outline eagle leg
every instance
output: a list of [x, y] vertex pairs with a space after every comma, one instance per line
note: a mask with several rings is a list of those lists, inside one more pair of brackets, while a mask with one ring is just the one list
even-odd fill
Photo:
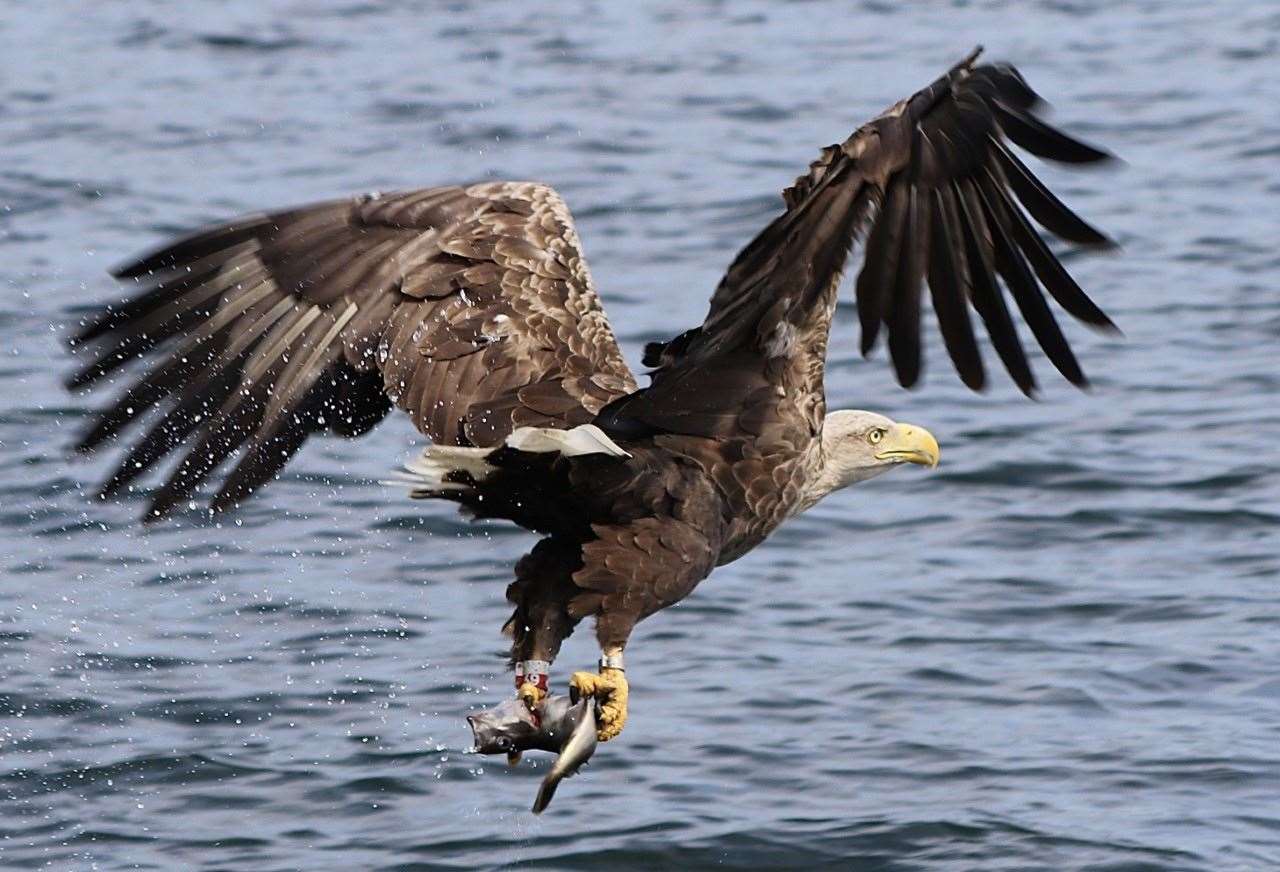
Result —
[[575, 672], [570, 679], [570, 697], [575, 702], [583, 696], [594, 697], [597, 701], [598, 741], [605, 742], [621, 734], [626, 721], [629, 689], [622, 660], [622, 650], [620, 646], [605, 651], [601, 659], [599, 673], [581, 671]]
[[[539, 542], [516, 564], [516, 580], [508, 587], [507, 596], [516, 609], [502, 630], [512, 638], [511, 663], [515, 670], [516, 695], [536, 718], [536, 706], [547, 696], [550, 670], [564, 639], [571, 634], [577, 621], [568, 614], [568, 600], [579, 591], [571, 582], [573, 572], [581, 565], [580, 546], [550, 537]], [[509, 762], [513, 765], [519, 761], [519, 752], [511, 752]]]
[[[516, 696], [537, 720], [537, 706], [548, 694], [549, 673], [552, 655], [542, 651], [543, 658], [522, 660], [517, 662], [515, 680]], [[521, 751], [512, 751], [507, 754], [508, 764], [513, 766], [519, 763], [522, 755]]]

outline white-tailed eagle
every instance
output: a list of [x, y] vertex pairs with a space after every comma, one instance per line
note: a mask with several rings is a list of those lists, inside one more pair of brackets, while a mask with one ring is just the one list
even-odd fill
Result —
[[1110, 243], [1049, 192], [1010, 147], [1066, 164], [1101, 161], [1108, 155], [1049, 126], [1034, 113], [1039, 99], [1012, 66], [975, 64], [977, 52], [932, 84], [830, 147], [783, 194], [785, 209], [732, 262], [701, 325], [644, 352], [652, 384], [639, 388], [622, 355], [593, 286], [568, 209], [553, 188], [533, 182], [491, 182], [363, 196], [242, 217], [173, 242], [115, 272], [135, 293], [87, 318], [71, 343], [88, 358], [69, 385], [92, 386], [139, 358], [151, 365], [93, 420], [79, 447], [91, 451], [145, 422], [102, 492], [116, 494], [180, 451], [152, 499], [147, 517], [164, 517], [218, 475], [212, 509], [229, 509], [271, 479], [314, 432], [359, 437], [398, 406], [433, 443], [400, 474], [413, 496], [454, 501], [477, 517], [507, 519], [544, 536], [518, 563], [506, 595], [515, 607], [507, 628], [520, 696], [532, 705], [541, 697], [561, 642], [583, 618], [594, 617], [602, 657], [600, 671], [575, 673], [572, 686], [598, 698], [600, 739], [617, 736], [627, 715], [622, 651], [636, 622], [686, 597], [716, 566], [734, 560], [828, 493], [906, 463], [936, 465], [939, 447], [927, 430], [864, 411], [827, 411], [822, 378], [840, 276], [856, 240], [865, 240], [855, 292], [865, 354], [883, 333], [900, 383], [909, 387], [919, 378], [926, 290], [948, 354], [965, 385], [978, 390], [987, 380], [972, 313], [1014, 382], [1029, 395], [1036, 384], [1015, 325], [1014, 308], [1058, 372], [1077, 386], [1086, 382], [1049, 303], [1091, 326], [1108, 329], [1112, 323], [1071, 278], [1036, 227], [1084, 247]]

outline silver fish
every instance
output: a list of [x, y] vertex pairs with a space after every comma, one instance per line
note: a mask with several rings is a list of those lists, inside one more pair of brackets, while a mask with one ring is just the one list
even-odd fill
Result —
[[473, 752], [485, 754], [507, 754], [514, 762], [524, 750], [541, 750], [557, 752], [557, 757], [543, 780], [532, 808], [535, 814], [541, 813], [549, 804], [560, 781], [574, 774], [593, 754], [597, 745], [597, 727], [594, 701], [586, 697], [574, 704], [568, 696], [548, 695], [530, 711], [521, 700], [509, 699], [492, 708], [466, 717], [474, 736]]

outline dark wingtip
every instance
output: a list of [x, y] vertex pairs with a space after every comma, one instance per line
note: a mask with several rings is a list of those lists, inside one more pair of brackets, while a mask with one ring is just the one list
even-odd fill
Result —
[[119, 492], [124, 485], [124, 481], [118, 472], [100, 486], [96, 492], [95, 497], [100, 500], [108, 500], [114, 498]]
[[1126, 162], [1113, 152], [1104, 148], [1100, 148], [1090, 143], [1082, 143], [1089, 148], [1097, 152], [1098, 156], [1072, 162], [1077, 166], [1084, 167], [1126, 167]]
[[1097, 323], [1093, 323], [1085, 322], [1093, 329], [1097, 332], [1105, 335], [1123, 339], [1125, 336], [1125, 332], [1108, 317], [1105, 322]]
[[198, 236], [198, 233], [185, 237], [181, 237], [171, 243], [151, 249], [140, 256], [136, 256], [128, 260], [121, 261], [107, 268], [108, 275], [117, 280], [122, 281], [137, 279], [165, 268], [172, 268], [177, 260], [169, 253], [180, 244]]
[[150, 524], [162, 520], [174, 510], [178, 502], [173, 495], [162, 489], [148, 506], [141, 520], [145, 524]]
[[1075, 138], [1048, 124], [1029, 110], [1024, 110], [1014, 105], [1007, 105], [998, 98], [990, 102], [1001, 129], [1010, 140], [1038, 157], [1070, 164], [1089, 164], [1106, 162], [1116, 158], [1111, 152]]
[[63, 380], [64, 388], [68, 391], [77, 391], [93, 384], [101, 375], [98, 371], [100, 367], [98, 360], [78, 370]]
[[966, 69], [972, 66], [979, 56], [986, 50], [982, 44], [978, 44], [955, 66], [955, 70]]
[[988, 387], [984, 371], [979, 371], [975, 373], [960, 373], [961, 380], [970, 390], [980, 393], [985, 393]]
[[169, 509], [158, 509], [153, 506], [147, 509], [145, 513], [139, 518], [140, 522], [145, 526], [149, 526], [157, 523], [165, 519], [169, 513]]
[[236, 493], [224, 492], [219, 492], [210, 503], [210, 511], [214, 513], [221, 513], [231, 511], [238, 508], [241, 504], [243, 499], [246, 495], [237, 491]]
[[1016, 67], [1011, 64], [1002, 62], [986, 65], [979, 70], [996, 89], [1002, 99], [1024, 110], [1028, 110], [1049, 105], [1042, 96], [1032, 88]]
[[139, 277], [143, 272], [137, 268], [144, 262], [137, 260], [132, 260], [128, 261], [123, 261], [107, 269], [107, 274], [114, 279], [122, 281], [126, 279]]

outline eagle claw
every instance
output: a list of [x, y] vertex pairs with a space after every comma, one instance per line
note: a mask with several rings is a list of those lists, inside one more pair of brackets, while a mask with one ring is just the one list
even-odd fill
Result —
[[[539, 719], [537, 706], [549, 693], [534, 683], [524, 682], [516, 688], [516, 697], [523, 702], [533, 717], [536, 724]], [[507, 753], [507, 761], [509, 766], [516, 766], [522, 760], [522, 750], [512, 750]]]
[[598, 673], [581, 671], [573, 674], [570, 680], [570, 698], [575, 703], [585, 695], [597, 699], [598, 741], [605, 742], [621, 734], [626, 721], [629, 688], [623, 670], [605, 667]]
[[535, 707], [548, 693], [537, 685], [529, 682], [524, 682], [517, 688], [516, 695], [528, 708], [531, 712], [535, 712]]

